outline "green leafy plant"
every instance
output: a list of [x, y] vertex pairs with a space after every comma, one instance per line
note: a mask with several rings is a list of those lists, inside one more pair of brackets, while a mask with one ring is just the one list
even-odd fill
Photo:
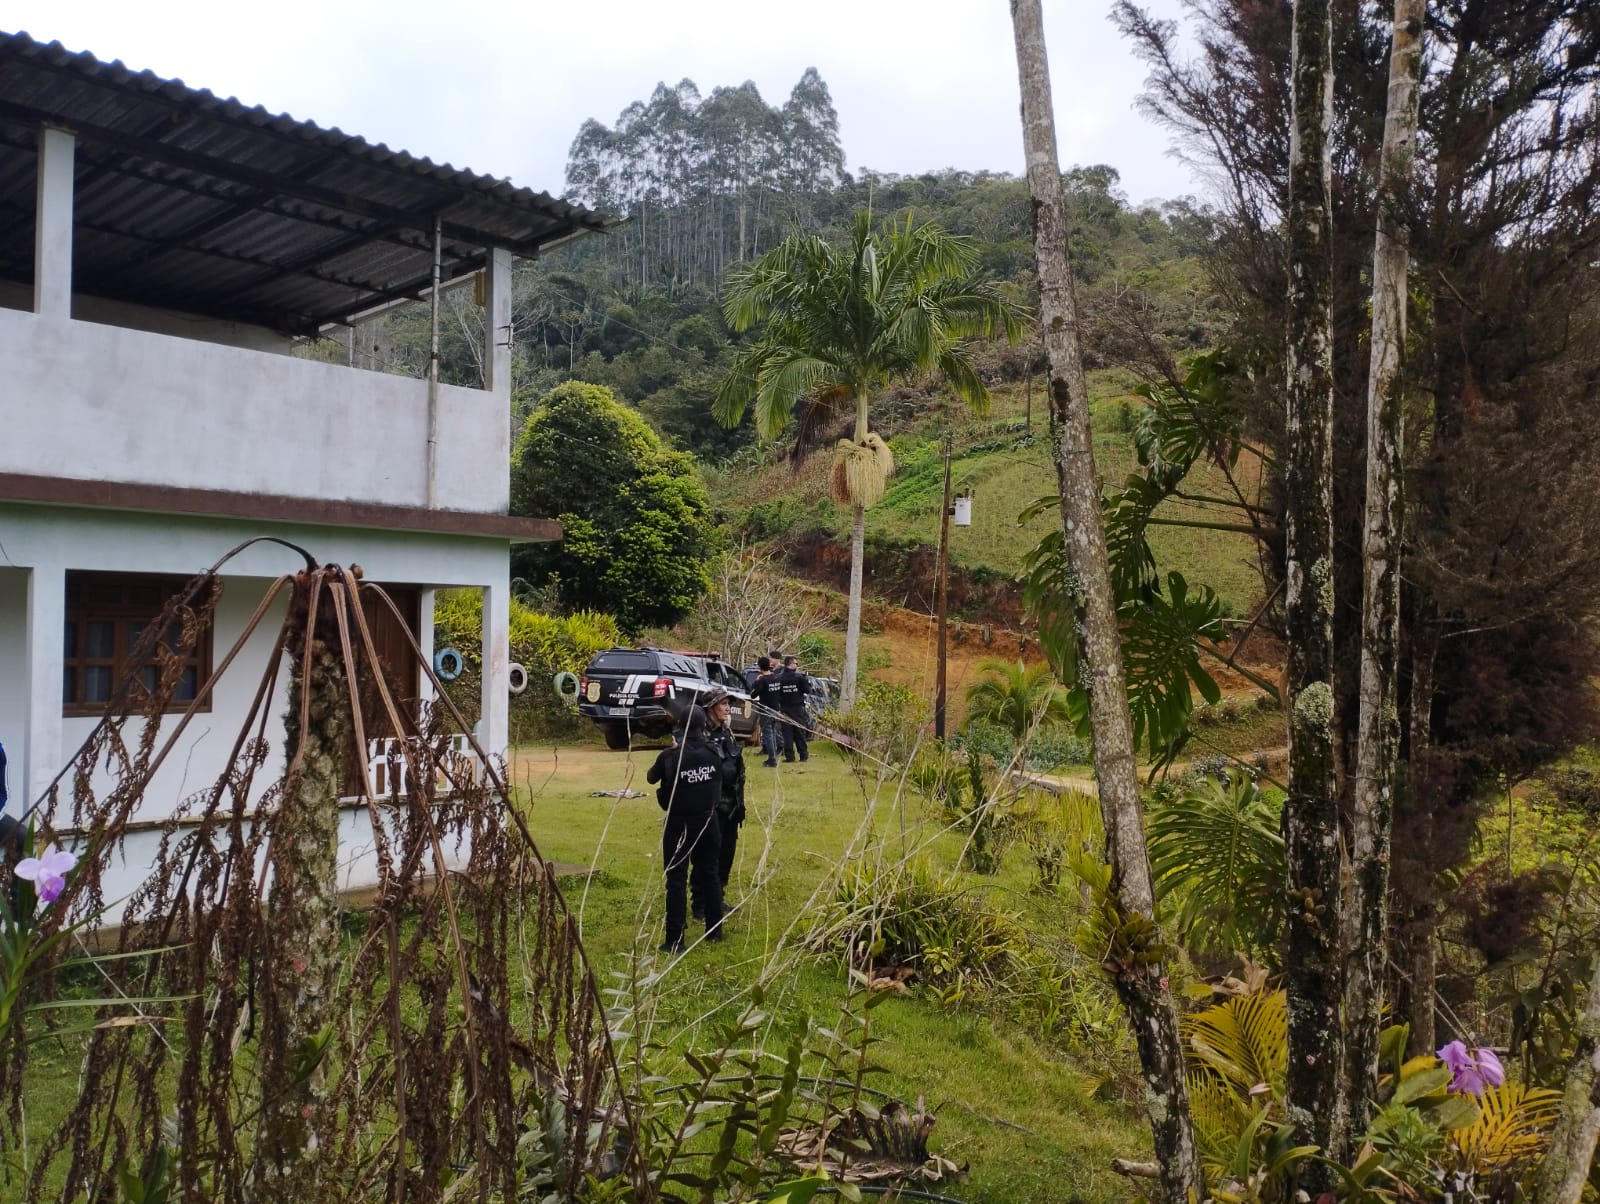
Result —
[[910, 967], [947, 1002], [955, 1003], [998, 986], [1014, 966], [1016, 957], [1027, 945], [1027, 935], [1013, 915], [996, 910], [955, 875], [939, 875], [921, 862], [908, 865], [859, 863], [842, 877], [834, 896], [806, 937], [805, 946], [815, 951], [843, 951], [852, 966]]
[[1048, 664], [1039, 663], [1029, 666], [1017, 661], [989, 658], [978, 665], [979, 677], [967, 687], [968, 725], [985, 724], [1007, 732], [1019, 746], [1034, 732], [1070, 722], [1072, 715], [1063, 691], [1058, 687]]
[[1241, 953], [1258, 960], [1275, 960], [1284, 914], [1284, 846], [1280, 831], [1282, 799], [1261, 789], [1250, 775], [1231, 770], [1223, 779], [1206, 777], [1188, 782], [1181, 793], [1156, 804], [1151, 823], [1149, 853], [1160, 896], [1172, 910], [1179, 938], [1217, 954]]

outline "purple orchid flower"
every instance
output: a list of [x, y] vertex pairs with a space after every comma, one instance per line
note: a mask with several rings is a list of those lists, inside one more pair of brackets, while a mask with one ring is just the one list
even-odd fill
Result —
[[1493, 1050], [1486, 1048], [1471, 1050], [1459, 1038], [1436, 1050], [1437, 1055], [1453, 1075], [1449, 1090], [1481, 1097], [1488, 1088], [1501, 1086], [1505, 1078], [1504, 1068]]
[[42, 856], [25, 858], [18, 863], [14, 871], [16, 877], [33, 882], [40, 904], [48, 904], [56, 900], [65, 888], [65, 875], [77, 865], [77, 857], [73, 853], [61, 850], [52, 844], [46, 848]]

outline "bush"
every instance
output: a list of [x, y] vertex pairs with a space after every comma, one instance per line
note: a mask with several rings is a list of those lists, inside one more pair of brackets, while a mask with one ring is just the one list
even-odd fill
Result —
[[908, 764], [920, 741], [922, 729], [929, 719], [929, 704], [907, 687], [865, 679], [860, 684], [860, 692], [853, 708], [846, 714], [837, 717], [836, 721], [858, 752], [876, 760], [896, 765]]
[[[1088, 743], [1064, 728], [1035, 731], [1028, 744], [1027, 755], [1021, 767], [1031, 772], [1046, 773], [1062, 767], [1089, 764], [1091, 753]], [[951, 742], [957, 750], [972, 750], [1000, 765], [1009, 764], [1015, 752], [1014, 738], [1009, 732], [991, 724], [979, 723], [973, 725]]]
[[852, 965], [909, 966], [948, 1003], [958, 1003], [975, 990], [983, 992], [1000, 984], [1029, 946], [1027, 933], [1014, 916], [995, 910], [954, 875], [940, 876], [924, 863], [886, 865], [864, 862], [843, 877], [835, 896], [805, 940], [807, 947], [818, 951], [843, 949]]
[[[595, 654], [622, 642], [622, 635], [613, 617], [587, 610], [560, 617], [535, 612], [513, 598], [510, 605], [509, 637], [511, 661], [524, 665], [529, 681], [527, 691], [511, 698], [512, 741], [534, 735], [575, 734], [583, 730], [574, 710], [554, 692], [553, 677], [560, 672], [581, 673]], [[434, 611], [435, 647], [453, 646], [463, 655], [463, 673], [454, 681], [445, 684], [446, 692], [470, 724], [479, 718], [481, 697], [482, 593], [464, 589], [437, 592]]]

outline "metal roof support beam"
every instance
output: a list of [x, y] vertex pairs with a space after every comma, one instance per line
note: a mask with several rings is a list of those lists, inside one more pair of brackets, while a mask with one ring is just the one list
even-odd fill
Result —
[[75, 140], [72, 133], [43, 124], [39, 132], [35, 234], [34, 313], [64, 318], [71, 317]]
[[[391, 223], [415, 230], [432, 231], [436, 214], [409, 212], [335, 189], [296, 180], [288, 176], [173, 146], [167, 143], [84, 121], [74, 122], [76, 134], [85, 141], [98, 141], [125, 152], [135, 152], [153, 161], [244, 184], [278, 196], [292, 197], [384, 223]], [[440, 223], [443, 238], [483, 246], [505, 242], [504, 236], [448, 220]], [[51, 114], [12, 102], [0, 101], [0, 115], [44, 123]], [[448, 193], [437, 199], [448, 206], [456, 197]], [[569, 229], [578, 223], [566, 222]]]
[[[372, 292], [384, 287], [370, 281], [316, 269], [310, 266], [285, 269], [283, 265], [259, 256], [209, 246], [188, 240], [182, 235], [170, 238], [108, 223], [79, 222], [79, 227], [86, 230], [152, 246], [161, 251], [182, 251], [264, 270], [271, 274], [264, 280], [254, 280], [231, 291], [235, 297], [244, 296], [271, 280], [288, 275], [294, 275], [358, 292]], [[104, 275], [107, 280], [128, 280], [132, 284], [136, 278], [129, 278], [124, 265]]]

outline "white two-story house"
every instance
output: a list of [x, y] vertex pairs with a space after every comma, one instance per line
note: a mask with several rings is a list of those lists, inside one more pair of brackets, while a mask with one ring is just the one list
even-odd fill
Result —
[[[280, 535], [328, 563], [355, 564], [398, 599], [425, 657], [432, 657], [432, 596], [442, 587], [481, 587], [485, 600], [480, 741], [493, 754], [507, 749], [508, 544], [560, 537], [557, 523], [508, 515], [511, 263], [607, 224], [593, 213], [509, 183], [429, 161], [17, 34], [0, 34], [0, 739], [9, 755], [10, 814], [38, 799], [100, 716], [139, 629], [182, 582], [252, 535]], [[482, 388], [465, 388], [295, 356], [296, 343], [479, 275], [485, 339]], [[275, 638], [281, 610], [262, 625], [201, 716], [147, 791], [139, 819], [153, 834], [180, 798], [218, 778]], [[228, 565], [214, 629], [178, 693], [189, 696], [239, 634], [272, 580], [302, 563], [287, 548], [259, 543]], [[396, 632], [378, 633], [413, 704], [429, 695], [418, 656]], [[283, 698], [277, 697], [269, 730], [281, 749]]]

